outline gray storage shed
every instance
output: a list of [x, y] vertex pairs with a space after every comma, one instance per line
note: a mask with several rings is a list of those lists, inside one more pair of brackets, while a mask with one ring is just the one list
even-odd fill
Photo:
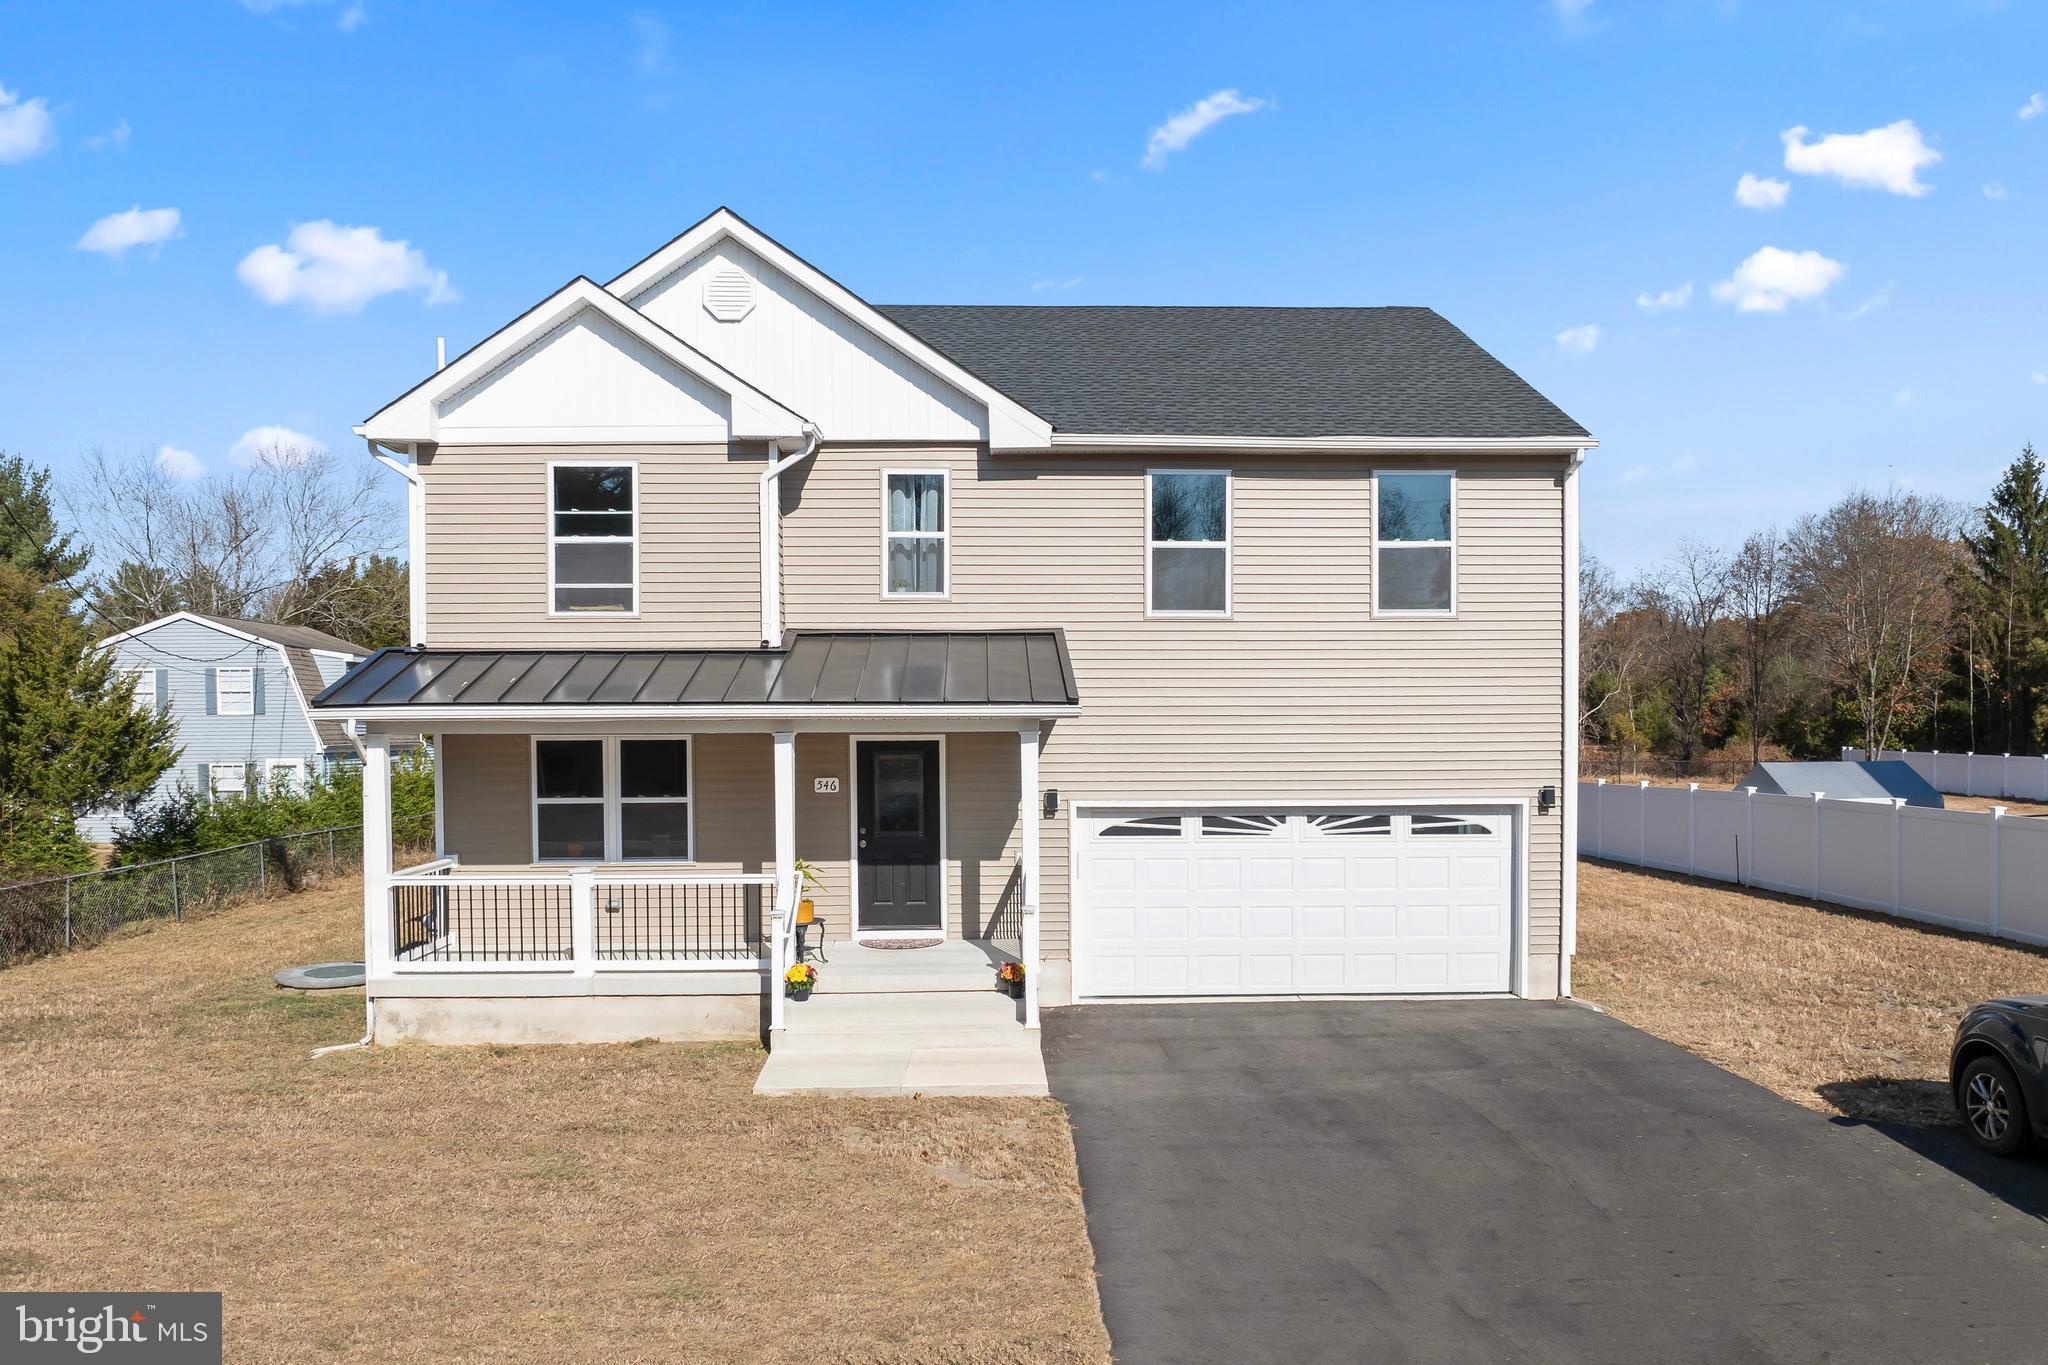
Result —
[[1832, 799], [1886, 801], [1902, 797], [1908, 806], [1943, 808], [1943, 795], [1902, 760], [1859, 761], [1759, 762], [1735, 786], [1736, 791], [1751, 786], [1764, 793], [1810, 796], [1818, 792]]

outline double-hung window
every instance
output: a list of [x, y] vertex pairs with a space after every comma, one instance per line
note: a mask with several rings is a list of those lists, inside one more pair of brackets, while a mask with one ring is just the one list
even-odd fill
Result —
[[141, 668], [132, 671], [131, 675], [134, 680], [133, 705], [136, 710], [146, 712], [156, 710], [158, 702], [157, 689], [157, 671], [153, 668]]
[[245, 796], [247, 792], [248, 768], [244, 763], [213, 763], [208, 766], [210, 795], [216, 798]]
[[533, 743], [535, 860], [584, 862], [689, 861], [691, 856], [690, 772], [687, 738], [556, 739], [539, 737]]
[[1375, 474], [1375, 554], [1372, 577], [1375, 614], [1384, 615], [1452, 615], [1455, 611], [1455, 476], [1448, 472], [1382, 472]]
[[549, 466], [550, 496], [550, 612], [555, 614], [632, 613], [637, 612], [638, 544], [637, 465], [627, 464], [554, 463]]
[[948, 477], [945, 471], [886, 471], [884, 477], [883, 592], [888, 597], [943, 597], [947, 594], [949, 517]]
[[1227, 615], [1230, 610], [1230, 477], [1227, 471], [1153, 471], [1147, 475], [1148, 521], [1148, 613], [1154, 615]]
[[215, 672], [216, 694], [216, 714], [220, 716], [253, 716], [255, 712], [255, 691], [254, 670], [250, 667], [220, 667]]

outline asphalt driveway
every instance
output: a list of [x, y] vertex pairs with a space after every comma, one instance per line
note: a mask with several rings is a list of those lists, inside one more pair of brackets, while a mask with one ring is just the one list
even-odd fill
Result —
[[1070, 1107], [1107, 1326], [1119, 1362], [1615, 1362], [2048, 1361], [2048, 1163], [1976, 1164], [1959, 1137], [1834, 1123], [1611, 1018], [1571, 1006], [1520, 1002], [1092, 1006], [1046, 1012], [1043, 1040], [1052, 1092]]

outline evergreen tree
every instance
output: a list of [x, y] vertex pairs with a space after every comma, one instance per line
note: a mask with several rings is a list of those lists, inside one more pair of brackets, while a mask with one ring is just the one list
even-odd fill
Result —
[[0, 565], [44, 583], [67, 581], [84, 569], [91, 555], [83, 547], [75, 547], [71, 535], [59, 533], [49, 488], [51, 480], [49, 471], [31, 466], [20, 456], [0, 456]]
[[115, 672], [111, 654], [93, 649], [91, 635], [73, 611], [69, 591], [0, 564], [0, 871], [10, 874], [90, 868], [93, 857], [72, 823], [79, 812], [139, 800], [178, 758], [174, 723], [166, 714], [134, 708], [133, 679]]
[[2006, 470], [1983, 512], [1981, 531], [1963, 538], [1966, 547], [1964, 592], [1971, 623], [1972, 674], [1987, 676], [1996, 731], [1985, 729], [1986, 741], [1996, 732], [2002, 752], [2036, 752], [2043, 718], [2039, 713], [2048, 683], [2048, 480], [2044, 480], [2044, 467], [2030, 443]]

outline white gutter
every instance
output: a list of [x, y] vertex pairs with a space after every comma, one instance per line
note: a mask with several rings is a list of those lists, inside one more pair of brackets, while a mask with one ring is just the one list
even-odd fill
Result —
[[572, 724], [585, 723], [688, 720], [814, 722], [909, 720], [1021, 720], [1072, 717], [1082, 713], [1079, 705], [1012, 703], [837, 703], [700, 705], [478, 704], [403, 704], [345, 708], [321, 707], [322, 715], [405, 728], [406, 732], [435, 729], [436, 724], [487, 722]]
[[406, 458], [402, 461], [382, 451], [378, 440], [365, 437], [372, 457], [407, 481], [408, 570], [409, 590], [409, 643], [417, 647], [425, 644], [426, 608], [426, 558], [423, 484], [419, 476], [417, 457], [417, 443], [407, 443]]
[[1577, 936], [1578, 844], [1578, 774], [1581, 737], [1578, 715], [1580, 702], [1579, 649], [1580, 600], [1579, 585], [1579, 471], [1586, 453], [1582, 449], [1572, 457], [1563, 480], [1564, 592], [1563, 702], [1564, 744], [1560, 793], [1562, 847], [1559, 994], [1567, 998], [1572, 995], [1572, 968]]
[[[761, 561], [761, 642], [763, 648], [780, 648], [783, 642], [780, 605], [779, 480], [782, 474], [815, 454], [822, 438], [817, 426], [807, 423], [803, 427], [805, 444], [793, 454], [772, 462], [760, 477], [759, 501]], [[777, 447], [770, 443], [771, 458]]]

